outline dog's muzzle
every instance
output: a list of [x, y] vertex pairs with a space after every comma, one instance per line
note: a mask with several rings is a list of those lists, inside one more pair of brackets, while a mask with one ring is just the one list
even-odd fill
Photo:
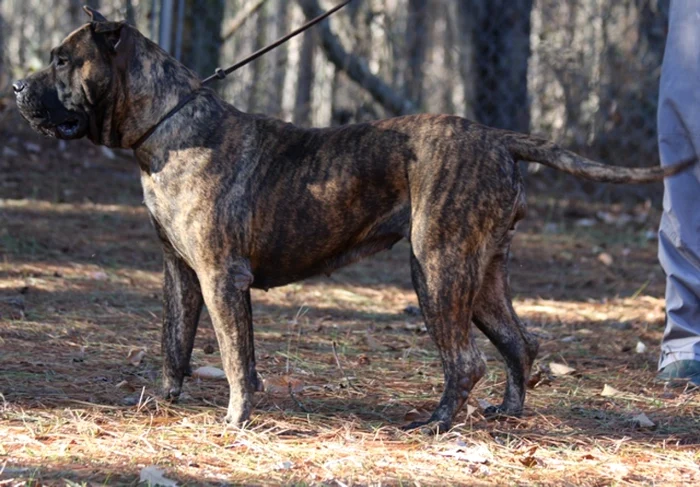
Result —
[[30, 124], [33, 128], [46, 135], [64, 139], [75, 139], [84, 136], [87, 129], [87, 118], [84, 114], [66, 109], [60, 104], [57, 94], [48, 90], [41, 93], [35, 93], [27, 80], [18, 80], [12, 86], [20, 113]]

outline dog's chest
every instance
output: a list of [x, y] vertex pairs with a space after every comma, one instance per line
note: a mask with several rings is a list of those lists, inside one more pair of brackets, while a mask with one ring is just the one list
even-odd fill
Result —
[[143, 173], [141, 178], [144, 195], [144, 202], [156, 224], [160, 238], [166, 240], [189, 264], [193, 262], [193, 248], [194, 238], [197, 234], [197, 228], [202, 222], [197, 216], [198, 207], [196, 194], [192, 186], [185, 181], [170, 181], [159, 173], [151, 174]]

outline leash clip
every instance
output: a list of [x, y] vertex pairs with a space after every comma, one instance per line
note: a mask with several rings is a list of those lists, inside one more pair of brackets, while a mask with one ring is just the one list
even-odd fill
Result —
[[227, 75], [227, 74], [223, 68], [219, 67], [215, 69], [215, 76], [219, 79], [224, 79]]

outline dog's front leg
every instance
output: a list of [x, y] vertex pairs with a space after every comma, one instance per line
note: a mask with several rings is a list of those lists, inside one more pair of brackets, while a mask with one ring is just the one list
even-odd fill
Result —
[[250, 290], [241, 288], [241, 265], [247, 266], [247, 262], [237, 260], [226, 266], [215, 266], [211, 275], [199, 275], [204, 299], [211, 317], [221, 353], [223, 366], [230, 388], [230, 397], [226, 419], [229, 424], [240, 425], [248, 419], [252, 408], [253, 394], [259, 387], [255, 365]]
[[162, 393], [165, 398], [172, 399], [177, 399], [181, 391], [184, 375], [190, 375], [190, 360], [199, 319], [203, 303], [202, 295], [198, 279], [194, 271], [170, 249], [166, 248], [164, 252], [164, 274], [163, 305], [164, 311], [162, 337], [163, 369], [163, 386]]

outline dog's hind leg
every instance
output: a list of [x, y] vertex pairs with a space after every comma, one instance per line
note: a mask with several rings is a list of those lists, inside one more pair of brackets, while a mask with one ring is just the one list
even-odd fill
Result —
[[517, 416], [522, 413], [526, 391], [526, 384], [534, 361], [538, 351], [538, 341], [523, 325], [512, 306], [507, 266], [510, 239], [509, 235], [500, 250], [492, 259], [487, 267], [483, 282], [474, 304], [473, 322], [493, 343], [503, 357], [507, 371], [507, 384], [502, 405], [486, 409], [487, 415], [506, 415]]
[[481, 257], [478, 253], [465, 259], [457, 249], [446, 250], [442, 249], [416, 254], [412, 252], [411, 259], [412, 280], [417, 293], [427, 328], [438, 349], [443, 367], [445, 380], [444, 391], [438, 406], [427, 422], [414, 422], [404, 428], [409, 429], [426, 426], [433, 432], [438, 431], [443, 432], [449, 429], [456, 413], [461, 409], [474, 385], [478, 382], [485, 372], [485, 363], [476, 345], [470, 328], [472, 311], [472, 304], [477, 292], [481, 276]]

